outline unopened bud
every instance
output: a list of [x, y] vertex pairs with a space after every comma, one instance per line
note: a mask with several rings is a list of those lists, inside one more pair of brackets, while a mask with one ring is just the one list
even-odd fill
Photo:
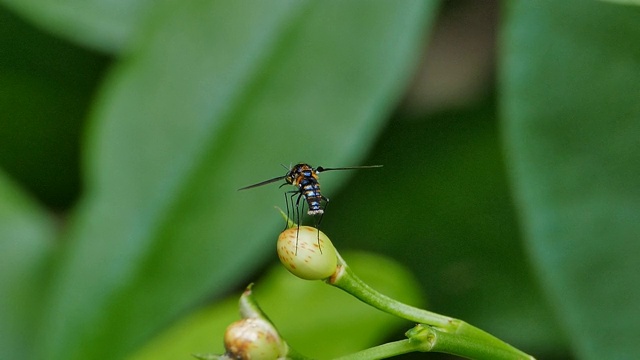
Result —
[[325, 279], [333, 275], [337, 267], [337, 256], [335, 248], [327, 236], [322, 232], [315, 228], [307, 226], [300, 226], [287, 229], [280, 234], [277, 244], [277, 250], [279, 258], [285, 267], [293, 274], [303, 279], [310, 280], [320, 280]]
[[259, 318], [246, 318], [230, 324], [225, 333], [224, 340], [224, 344], [226, 351], [226, 355], [230, 358], [241, 360], [274, 360], [280, 358], [284, 353], [285, 346], [275, 328], [266, 320]]

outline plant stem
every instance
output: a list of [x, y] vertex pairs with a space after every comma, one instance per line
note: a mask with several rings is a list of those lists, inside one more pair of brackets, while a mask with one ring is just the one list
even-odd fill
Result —
[[441, 352], [477, 360], [499, 360], [534, 359], [534, 358], [507, 344], [496, 338], [493, 338], [501, 343], [489, 342], [482, 338], [475, 338], [470, 336], [450, 333], [436, 329], [427, 325], [420, 324], [407, 332], [409, 339], [423, 345], [418, 351], [429, 352]]
[[334, 359], [335, 360], [365, 360], [382, 359], [407, 353], [417, 351], [419, 351], [419, 345], [409, 339], [406, 339], [389, 343], [388, 343], [370, 348]]
[[327, 281], [332, 285], [337, 287], [347, 292], [366, 303], [390, 314], [404, 318], [417, 323], [423, 323], [431, 325], [438, 328], [447, 329], [453, 329], [457, 326], [454, 323], [459, 320], [448, 317], [404, 304], [378, 292], [372, 288], [358, 277], [355, 274], [340, 258], [338, 263], [342, 263], [342, 271], [338, 271], [337, 275], [333, 276]]
[[427, 351], [436, 351], [469, 356], [475, 359], [534, 359], [534, 358], [488, 333], [461, 320], [445, 316], [402, 303], [376, 291], [358, 277], [354, 273], [342, 258], [338, 255], [338, 269], [334, 275], [325, 281], [347, 292], [364, 302], [383, 311], [417, 323], [426, 325], [435, 332], [430, 334], [437, 337], [436, 345]]

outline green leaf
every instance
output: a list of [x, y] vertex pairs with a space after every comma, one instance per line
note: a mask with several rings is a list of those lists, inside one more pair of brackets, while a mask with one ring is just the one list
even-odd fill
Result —
[[31, 191], [33, 195], [55, 209], [67, 208], [77, 198], [79, 191], [79, 134], [95, 87], [106, 63], [106, 59], [84, 49], [80, 49], [35, 29], [0, 7], [0, 94], [0, 112], [2, 116], [0, 128], [0, 165], [17, 182]]
[[[291, 275], [279, 264], [254, 284], [255, 298], [290, 346], [304, 355], [314, 358], [333, 358], [344, 355], [381, 343], [391, 334], [399, 333], [403, 324], [407, 330], [412, 324], [374, 309], [337, 289], [316, 281], [304, 281]], [[130, 359], [139, 360], [155, 360], [180, 358], [192, 353], [223, 353], [222, 340], [225, 328], [232, 322], [238, 320], [238, 296], [199, 311], [184, 319], [152, 341]], [[419, 293], [417, 283], [404, 267], [386, 258], [363, 253], [348, 253], [344, 256], [351, 266], [370, 286], [389, 296], [417, 306], [422, 306], [424, 302]]]
[[110, 52], [118, 52], [128, 48], [146, 17], [158, 1], [146, 0], [122, 0], [116, 1], [84, 0], [0, 0], [4, 5], [30, 20], [33, 24], [61, 37], [86, 46]]
[[0, 295], [0, 347], [0, 358], [29, 358], [33, 347], [33, 341], [41, 305], [39, 300], [46, 287], [45, 276], [47, 272], [54, 238], [56, 234], [54, 224], [51, 217], [31, 199], [15, 184], [0, 171]]
[[637, 337], [640, 332], [640, 289], [638, 279], [640, 192], [640, 100], [640, 9], [597, 2], [571, 1], [519, 1], [510, 5], [504, 34], [502, 52], [503, 62], [502, 79], [504, 130], [513, 184], [519, 203], [523, 225], [542, 280], [574, 346], [576, 357], [583, 359], [633, 359], [640, 353]]
[[640, 0], [600, 0], [603, 1], [608, 2], [621, 4], [628, 5], [640, 5]]
[[[137, 351], [127, 357], [130, 360], [138, 360], [187, 359], [190, 354], [224, 354], [223, 337], [226, 328], [232, 323], [240, 319], [238, 307], [238, 300], [240, 296], [240, 290], [234, 296], [193, 312], [177, 320], [175, 324], [166, 329], [152, 339]], [[261, 302], [261, 298], [257, 298], [258, 302]], [[263, 287], [260, 283], [257, 287]]]
[[283, 173], [279, 163], [301, 160], [339, 165], [356, 163], [381, 125], [381, 121], [397, 99], [419, 51], [426, 21], [430, 18], [433, 2], [407, 1], [399, 3], [361, 1], [355, 2], [222, 2], [196, 1], [185, 3], [169, 2], [155, 11], [138, 47], [114, 69], [97, 101], [87, 141], [87, 192], [70, 225], [65, 253], [60, 257], [40, 340], [39, 356], [49, 359], [114, 358], [122, 357], [197, 301], [220, 292], [247, 276], [272, 253], [278, 227], [284, 226], [272, 205], [282, 205], [282, 190], [272, 187], [237, 193], [238, 187]]

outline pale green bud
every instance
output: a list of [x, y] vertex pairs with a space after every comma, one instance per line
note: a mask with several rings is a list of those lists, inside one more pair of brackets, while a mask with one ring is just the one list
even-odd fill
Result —
[[315, 228], [307, 226], [300, 226], [300, 228], [295, 227], [287, 229], [280, 234], [277, 244], [277, 252], [280, 259], [284, 266], [293, 274], [303, 279], [310, 280], [320, 280], [325, 279], [333, 275], [337, 267], [337, 254], [333, 245], [327, 236], [322, 232]]
[[240, 360], [274, 360], [282, 357], [286, 348], [275, 328], [266, 320], [259, 318], [246, 318], [235, 322], [228, 326], [224, 336], [224, 344], [227, 357]]

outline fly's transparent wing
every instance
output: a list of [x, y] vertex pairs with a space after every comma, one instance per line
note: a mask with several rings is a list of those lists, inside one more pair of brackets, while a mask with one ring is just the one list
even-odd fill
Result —
[[243, 190], [249, 189], [261, 186], [272, 183], [284, 180], [285, 177], [281, 176], [280, 176], [278, 177], [277, 177], [267, 180], [251, 185], [238, 189], [238, 191]]

